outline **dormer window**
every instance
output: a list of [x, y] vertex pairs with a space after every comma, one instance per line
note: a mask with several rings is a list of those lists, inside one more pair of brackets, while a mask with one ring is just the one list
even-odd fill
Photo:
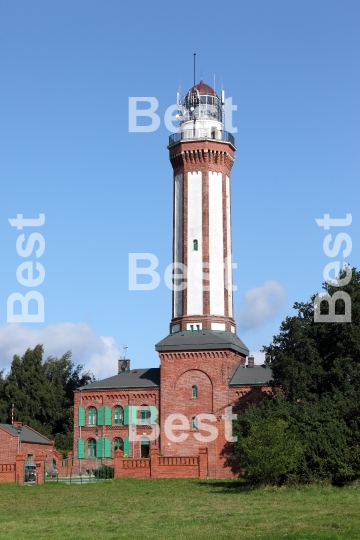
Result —
[[194, 251], [198, 251], [198, 241], [199, 240], [195, 239], [193, 241], [193, 249]]

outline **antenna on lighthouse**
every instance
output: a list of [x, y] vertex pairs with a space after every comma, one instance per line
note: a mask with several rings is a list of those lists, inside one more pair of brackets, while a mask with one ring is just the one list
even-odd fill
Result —
[[195, 83], [196, 77], [196, 53], [193, 53], [194, 59], [194, 87], [196, 83], [196, 81]]

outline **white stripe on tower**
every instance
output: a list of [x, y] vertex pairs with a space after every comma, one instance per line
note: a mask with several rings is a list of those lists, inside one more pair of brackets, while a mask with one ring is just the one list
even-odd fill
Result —
[[209, 172], [209, 230], [209, 266], [210, 288], [210, 315], [225, 315], [224, 286], [224, 261], [223, 238], [223, 205], [222, 182], [222, 173]]
[[232, 282], [233, 284], [232, 275], [232, 257], [231, 234], [231, 209], [230, 186], [230, 180], [228, 176], [226, 176], [226, 215], [227, 237], [227, 261], [226, 276], [227, 282], [226, 284], [227, 288], [226, 293], [228, 297], [228, 316], [233, 318], [233, 303]]
[[[202, 172], [188, 172], [188, 224], [187, 247], [187, 315], [202, 315], [203, 311], [202, 263]], [[194, 240], [197, 240], [197, 250], [194, 249]]]
[[[181, 174], [175, 176], [175, 189], [174, 212], [174, 263], [178, 262], [183, 263], [183, 175]], [[177, 317], [182, 316], [183, 312], [182, 299], [182, 291], [174, 291], [173, 299], [174, 303], [173, 310], [173, 317]]]

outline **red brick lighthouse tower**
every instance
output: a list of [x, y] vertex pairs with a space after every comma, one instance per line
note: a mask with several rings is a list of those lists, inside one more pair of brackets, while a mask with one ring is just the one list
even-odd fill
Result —
[[179, 99], [179, 113], [180, 133], [170, 136], [170, 159], [174, 172], [174, 209], [173, 260], [175, 264], [182, 263], [187, 270], [187, 285], [184, 289], [179, 282], [178, 288], [173, 295], [173, 314], [170, 331], [172, 333], [181, 330], [219, 330], [235, 332], [235, 323], [233, 317], [231, 230], [230, 199], [230, 173], [233, 165], [235, 149], [233, 136], [225, 131], [223, 122], [224, 104], [210, 86], [201, 82], [189, 90], [182, 104]]
[[[235, 138], [224, 129], [224, 93], [219, 97], [212, 88], [201, 81], [190, 89], [182, 101], [178, 95], [179, 122], [180, 132], [170, 136], [169, 147], [170, 160], [173, 170], [174, 193], [173, 206], [173, 260], [178, 278], [174, 280], [170, 334], [155, 346], [161, 358], [161, 450], [168, 455], [188, 455], [196, 452], [201, 443], [195, 438], [197, 427], [194, 418], [201, 413], [218, 413], [230, 403], [229, 381], [239, 364], [244, 364], [249, 351], [237, 336], [233, 310], [230, 176], [235, 156]], [[182, 413], [189, 421], [189, 432], [186, 441], [179, 443], [167, 437], [164, 423], [169, 414]]]

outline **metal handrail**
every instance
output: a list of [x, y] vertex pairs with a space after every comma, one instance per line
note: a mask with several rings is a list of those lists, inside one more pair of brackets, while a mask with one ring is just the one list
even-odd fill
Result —
[[230, 132], [223, 130], [197, 129], [193, 130], [189, 129], [173, 134], [169, 136], [169, 147], [183, 140], [205, 139], [217, 141], [221, 141], [230, 142], [235, 147], [235, 138]]

